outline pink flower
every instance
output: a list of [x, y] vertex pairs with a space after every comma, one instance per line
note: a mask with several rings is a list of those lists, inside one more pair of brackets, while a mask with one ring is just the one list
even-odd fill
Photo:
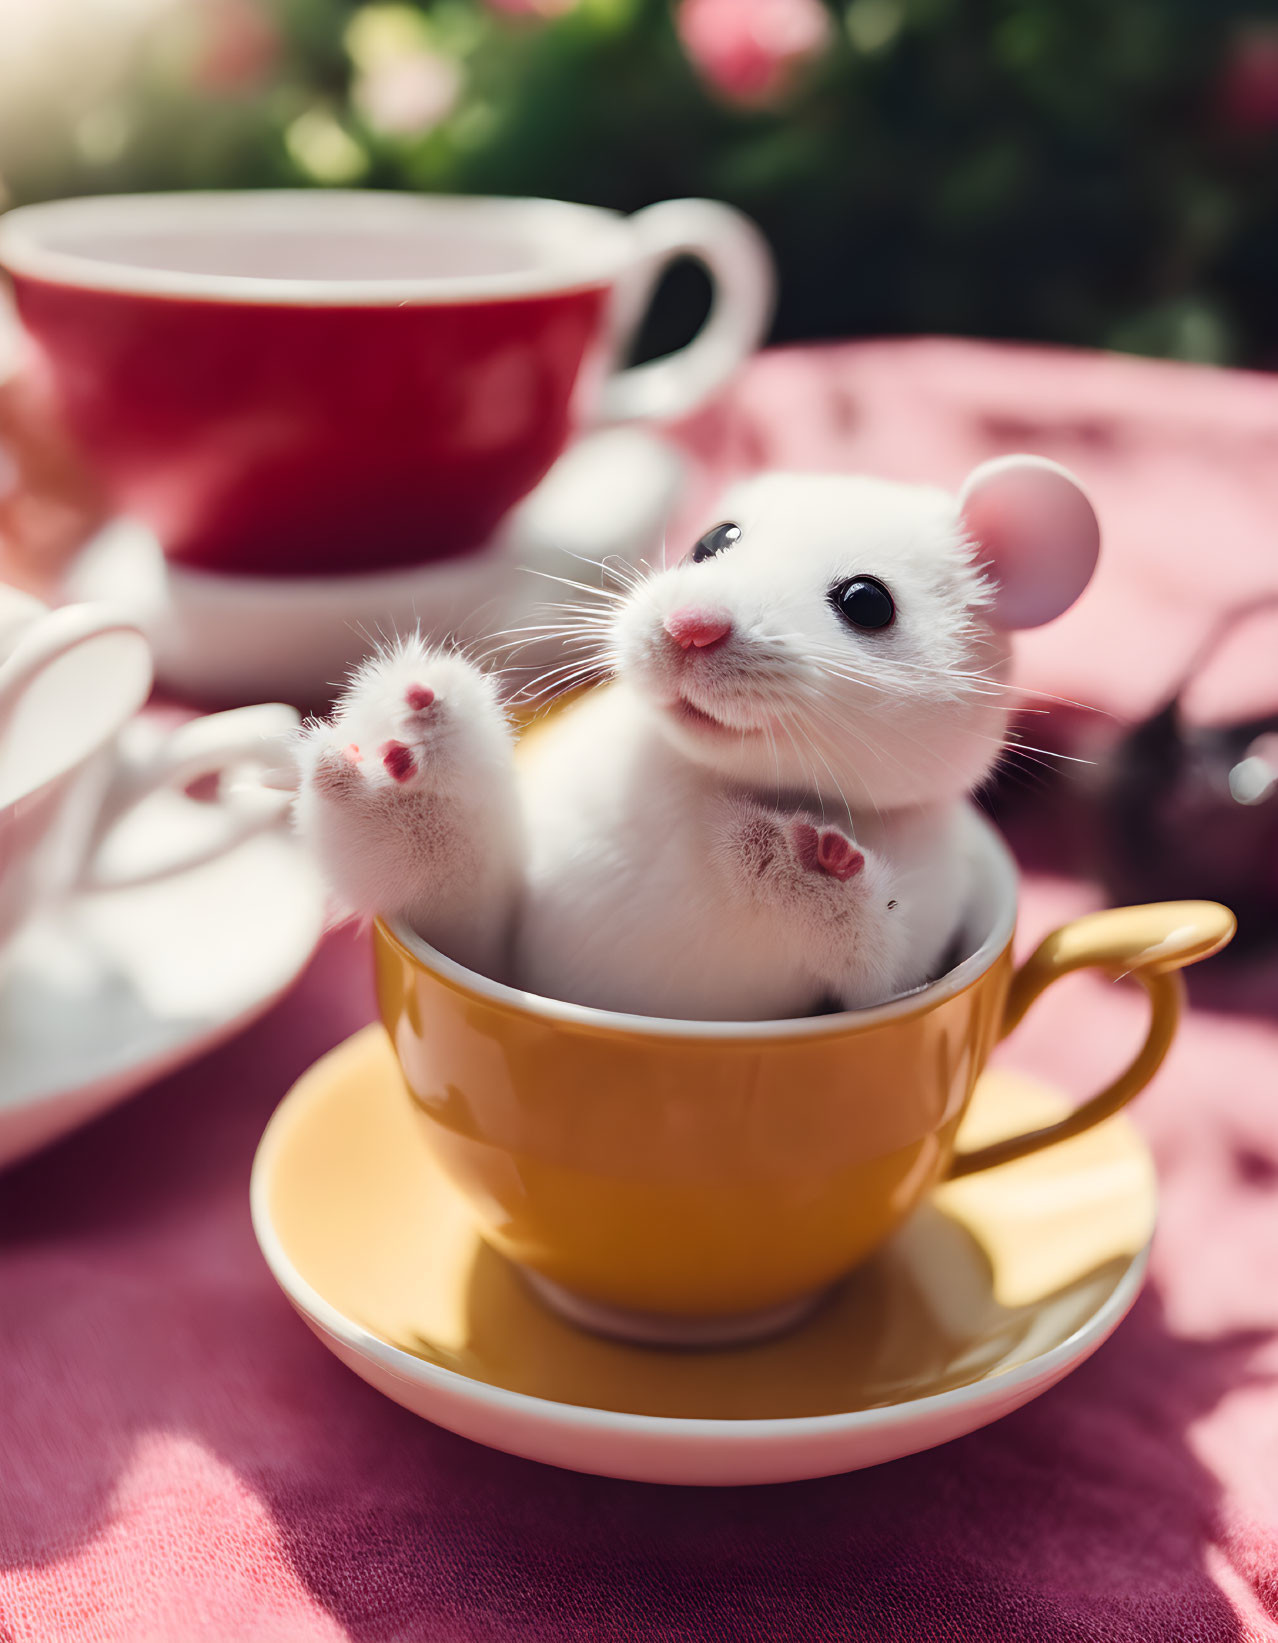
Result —
[[676, 15], [676, 28], [686, 53], [700, 75], [724, 98], [749, 106], [767, 105], [790, 89], [799, 69], [825, 47], [831, 32], [831, 18], [821, 0], [682, 0]]
[[447, 117], [457, 104], [462, 88], [462, 74], [454, 60], [424, 49], [375, 63], [356, 80], [352, 94], [353, 103], [370, 127], [387, 135], [412, 136], [431, 130]]
[[192, 77], [199, 89], [214, 94], [241, 94], [256, 90], [270, 78], [282, 52], [278, 28], [255, 0], [204, 0], [195, 14], [200, 35]]
[[1227, 54], [1218, 86], [1219, 103], [1226, 122], [1239, 131], [1264, 132], [1278, 128], [1278, 28], [1272, 25], [1256, 24], [1238, 31]]

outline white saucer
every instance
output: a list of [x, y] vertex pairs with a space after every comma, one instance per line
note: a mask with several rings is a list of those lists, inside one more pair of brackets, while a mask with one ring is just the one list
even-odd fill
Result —
[[[357, 1034], [309, 1069], [276, 1111], [259, 1146], [250, 1187], [255, 1231], [274, 1277], [321, 1342], [360, 1377], [401, 1405], [471, 1439], [514, 1454], [576, 1470], [651, 1482], [718, 1485], [789, 1481], [862, 1468], [922, 1450], [977, 1429], [1039, 1396], [1089, 1356], [1120, 1323], [1140, 1290], [1156, 1206], [1152, 1162], [1140, 1135], [1122, 1116], [1038, 1155], [944, 1185], [878, 1253], [790, 1333], [742, 1347], [689, 1351], [634, 1346], [579, 1330], [540, 1302], [518, 1272], [479, 1241], [463, 1204], [428, 1154], [384, 1030], [375, 1025]], [[1006, 1071], [985, 1073], [963, 1125], [964, 1144], [982, 1144], [1062, 1114], [1062, 1096]]]
[[[574, 595], [544, 578], [550, 575], [598, 585], [604, 560], [632, 565], [661, 553], [663, 529], [683, 485], [685, 462], [668, 442], [636, 428], [617, 428], [582, 437], [513, 513], [492, 543], [470, 555], [432, 565], [340, 578], [264, 578], [215, 575], [171, 565], [146, 527], [124, 519], [107, 528], [86, 547], [64, 579], [66, 600], [106, 600], [129, 613], [145, 631], [154, 653], [157, 680], [188, 700], [213, 707], [279, 699], [306, 708], [325, 707], [348, 670], [382, 637], [420, 627], [428, 638], [476, 641], [531, 620], [540, 605]], [[521, 650], [516, 686], [562, 657], [552, 644]]]
[[[84, 894], [38, 918], [17, 940], [0, 983], [0, 1166], [7, 1165], [68, 1132], [221, 1041], [254, 1018], [294, 981], [307, 962], [323, 929], [324, 901], [314, 870], [282, 826], [256, 836], [211, 862], [139, 888]], [[119, 828], [118, 859], [160, 860], [210, 820], [207, 807], [174, 793], [160, 793], [141, 805]]]

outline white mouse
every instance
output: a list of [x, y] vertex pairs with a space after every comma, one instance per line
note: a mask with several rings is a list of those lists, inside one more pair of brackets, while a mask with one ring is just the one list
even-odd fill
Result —
[[964, 805], [1003, 748], [1011, 699], [1009, 632], [1053, 620], [1084, 591], [1100, 551], [1096, 514], [1073, 476], [1041, 458], [1010, 457], [977, 468], [956, 498], [938, 489], [859, 477], [768, 474], [737, 485], [683, 561], [574, 616], [571, 633], [615, 679], [538, 731], [516, 763], [494, 684], [470, 663], [408, 641], [368, 663], [339, 703], [334, 720], [307, 729], [297, 815], [339, 897], [352, 912], [402, 918], [450, 957], [544, 995], [615, 1010], [701, 1020], [790, 1019], [826, 1005], [869, 1007], [926, 982], [942, 968], [968, 893]]

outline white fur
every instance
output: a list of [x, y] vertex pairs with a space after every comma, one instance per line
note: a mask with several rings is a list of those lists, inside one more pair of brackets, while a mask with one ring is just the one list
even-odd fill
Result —
[[[333, 894], [344, 911], [366, 917], [381, 913], [400, 915], [461, 963], [498, 977], [505, 966], [525, 856], [520, 801], [512, 760], [513, 742], [492, 680], [459, 656], [433, 650], [410, 637], [378, 655], [360, 669], [339, 702], [333, 720], [306, 725], [298, 742], [299, 781], [294, 820], [317, 852]], [[386, 769], [381, 749], [392, 740], [410, 749], [416, 767], [414, 775], [400, 783]], [[406, 691], [421, 683], [435, 691], [435, 702], [419, 712], [406, 706]]]
[[[988, 619], [992, 598], [954, 498], [939, 490], [864, 478], [767, 475], [735, 488], [717, 515], [741, 525], [740, 541], [714, 558], [679, 564], [633, 588], [607, 623], [592, 622], [617, 681], [534, 735], [511, 776], [508, 740], [492, 688], [468, 663], [410, 646], [369, 664], [342, 701], [335, 726], [312, 729], [298, 812], [342, 898], [359, 913], [400, 914], [443, 951], [544, 994], [596, 1006], [694, 1020], [801, 1016], [824, 1002], [868, 1006], [925, 981], [940, 968], [958, 925], [967, 888], [960, 808], [1004, 745], [1009, 641]], [[401, 702], [407, 683], [429, 685], [448, 709], [418, 785], [406, 792], [373, 762], [338, 770], [333, 750], [353, 738], [370, 747], [410, 737]], [[894, 594], [896, 619], [874, 633], [851, 629], [832, 606], [829, 590], [856, 574], [877, 576]], [[798, 842], [805, 825], [837, 829], [865, 853], [865, 869], [844, 880], [813, 868]], [[672, 612], [690, 607], [732, 622], [731, 636], [715, 647], [683, 649], [662, 625]], [[509, 922], [509, 958], [492, 953]]]

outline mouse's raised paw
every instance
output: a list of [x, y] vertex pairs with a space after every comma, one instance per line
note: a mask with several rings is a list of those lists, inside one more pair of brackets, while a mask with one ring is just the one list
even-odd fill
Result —
[[500, 705], [495, 682], [460, 655], [427, 647], [415, 638], [378, 652], [355, 674], [330, 719], [310, 722], [299, 740], [296, 757], [301, 772], [294, 815], [297, 830], [313, 849], [337, 904], [361, 916], [403, 917], [429, 938], [448, 942], [450, 951], [486, 962], [505, 918], [521, 851], [510, 732]]
[[770, 895], [797, 917], [806, 917], [818, 922], [838, 923], [852, 916], [860, 918], [881, 889], [882, 866], [838, 828], [802, 815], [780, 822], [784, 846], [770, 874]]
[[313, 756], [308, 769], [304, 754], [302, 760], [302, 788], [309, 786], [323, 798], [338, 802], [361, 793], [367, 784], [362, 753], [358, 747], [334, 737], [328, 725], [311, 725], [303, 731], [303, 747], [308, 744]]
[[799, 913], [802, 909], [815, 916], [841, 917], [864, 902], [866, 895], [879, 889], [880, 866], [840, 829], [806, 816], [785, 816], [747, 800], [734, 799], [725, 803], [716, 828], [715, 853], [720, 863], [751, 898]]
[[465, 767], [484, 760], [505, 757], [510, 742], [493, 681], [463, 657], [409, 639], [378, 653], [361, 667], [340, 699], [333, 722], [312, 728], [311, 734], [328, 744], [316, 768], [316, 780], [326, 781], [334, 799], [344, 793], [410, 794], [419, 790], [448, 789], [465, 780]]
[[837, 828], [816, 825], [798, 818], [788, 823], [787, 836], [791, 851], [804, 872], [827, 876], [839, 882], [845, 882], [861, 874], [865, 867], [865, 854]]
[[375, 728], [372, 755], [379, 761], [381, 770], [395, 785], [406, 786], [418, 782], [430, 764], [432, 751], [447, 731], [449, 720], [455, 713], [456, 705], [440, 697], [433, 686], [416, 680], [388, 692], [389, 699], [384, 725], [393, 733], [378, 742]]
[[431, 728], [427, 725], [409, 725], [401, 715], [398, 722], [365, 722], [364, 731], [356, 740], [349, 721], [311, 725], [304, 734], [312, 753], [309, 771], [303, 778], [319, 796], [333, 802], [371, 798], [377, 794], [410, 791], [419, 786], [430, 764]]

